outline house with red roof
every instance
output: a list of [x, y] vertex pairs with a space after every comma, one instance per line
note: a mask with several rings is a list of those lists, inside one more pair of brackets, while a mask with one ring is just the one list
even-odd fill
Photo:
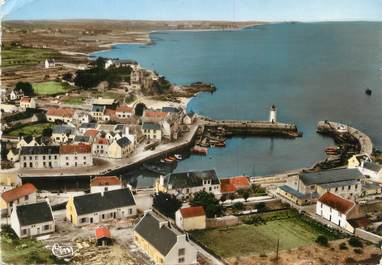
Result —
[[121, 180], [116, 176], [96, 176], [90, 180], [90, 183], [91, 193], [104, 192], [123, 188], [123, 186]]
[[352, 219], [357, 219], [363, 216], [360, 209], [356, 203], [352, 201], [330, 192], [326, 192], [319, 198], [316, 204], [316, 214], [320, 216], [334, 224], [341, 227], [349, 232], [354, 233], [355, 228], [348, 222]]
[[59, 151], [60, 157], [60, 163], [61, 167], [72, 167], [85, 166], [89, 166], [93, 165], [93, 163], [92, 146], [88, 144], [83, 144], [79, 143], [81, 144], [70, 144], [60, 145]]
[[75, 111], [74, 109], [68, 108], [49, 108], [46, 114], [46, 117], [49, 122], [54, 122], [59, 120], [67, 123], [72, 121]]
[[250, 182], [248, 177], [242, 176], [237, 176], [235, 177], [223, 179], [220, 180], [221, 192], [224, 194], [234, 193], [239, 190], [242, 189], [246, 190], [250, 188]]
[[112, 240], [110, 230], [107, 228], [102, 226], [97, 228], [96, 229], [95, 234], [96, 238], [96, 242], [97, 246], [103, 246], [110, 245], [112, 244]]
[[122, 105], [118, 107], [117, 106], [115, 113], [116, 117], [120, 119], [124, 119], [129, 118], [134, 115], [134, 111], [133, 108], [127, 105]]
[[150, 122], [157, 123], [164, 120], [169, 114], [170, 113], [158, 110], [154, 110], [146, 109], [148, 110], [144, 110], [142, 120], [143, 118], [143, 122]]
[[7, 191], [2, 193], [1, 196], [0, 202], [1, 210], [1, 214], [4, 215], [10, 215], [14, 206], [17, 205], [23, 205], [27, 204], [36, 203], [37, 199], [36, 197], [37, 191], [36, 187], [32, 184], [31, 183], [27, 183], [25, 184]]
[[204, 229], [206, 228], [206, 215], [203, 207], [201, 206], [196, 206], [194, 207], [188, 207], [179, 209], [175, 214], [175, 218], [176, 224], [179, 228], [186, 231]]
[[36, 102], [34, 98], [25, 96], [20, 99], [20, 108], [23, 109], [32, 108], [36, 108]]

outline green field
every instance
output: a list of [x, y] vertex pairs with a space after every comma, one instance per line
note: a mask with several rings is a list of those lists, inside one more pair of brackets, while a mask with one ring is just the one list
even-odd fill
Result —
[[38, 95], [52, 95], [62, 93], [64, 93], [68, 91], [70, 87], [69, 86], [69, 85], [63, 83], [52, 81], [47, 81], [49, 82], [35, 83], [33, 85], [33, 89], [35, 94]]
[[276, 251], [277, 238], [280, 240], [280, 249], [290, 249], [304, 245], [313, 244], [318, 236], [322, 234], [326, 236], [330, 241], [338, 238], [324, 228], [313, 225], [303, 220], [298, 216], [266, 222], [266, 224], [252, 225], [243, 224], [227, 228], [211, 229], [196, 231], [192, 232], [193, 237], [218, 255], [227, 258], [237, 256], [245, 256], [251, 254], [263, 254]]
[[33, 48], [15, 47], [11, 47], [7, 46], [2, 49], [2, 66], [5, 67], [17, 66], [30, 65], [35, 65], [43, 61], [47, 58], [55, 58], [62, 57], [59, 53], [52, 50], [46, 49]]
[[42, 132], [45, 128], [50, 128], [54, 125], [51, 123], [40, 123], [38, 124], [26, 125], [18, 128], [14, 130], [7, 132], [6, 134], [11, 136], [28, 135], [37, 136], [41, 136]]
[[2, 225], [1, 238], [1, 259], [4, 264], [59, 264], [57, 263], [64, 264], [67, 262], [57, 260], [51, 253], [51, 251], [45, 248], [43, 244], [39, 241], [32, 239], [18, 239], [17, 237], [8, 225]]
[[82, 97], [68, 97], [62, 100], [62, 102], [66, 104], [78, 105], [83, 104], [85, 99]]

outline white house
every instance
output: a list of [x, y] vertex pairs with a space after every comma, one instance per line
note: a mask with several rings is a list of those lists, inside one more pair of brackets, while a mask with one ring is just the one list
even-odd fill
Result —
[[25, 96], [20, 99], [20, 108], [23, 109], [32, 108], [36, 108], [36, 102], [34, 98]]
[[152, 211], [147, 211], [144, 216], [137, 224], [134, 229], [134, 241], [151, 259], [156, 264], [171, 265], [188, 264], [186, 265], [197, 264], [197, 250], [190, 242], [187, 235], [176, 228], [171, 222], [160, 215]]
[[19, 238], [24, 238], [33, 236], [37, 236], [45, 234], [52, 233], [55, 231], [55, 224], [52, 212], [50, 205], [46, 202], [40, 202], [32, 204], [15, 206], [15, 210], [11, 213], [11, 226]]
[[14, 188], [2, 193], [1, 196], [0, 202], [1, 208], [1, 214], [4, 215], [9, 215], [15, 205], [21, 205], [35, 203], [37, 200], [37, 190], [35, 186], [34, 185], [30, 183], [26, 183], [26, 184]]
[[123, 137], [121, 138], [113, 141], [109, 147], [109, 157], [115, 159], [119, 159], [127, 157], [133, 150], [133, 145], [127, 137]]
[[137, 214], [135, 200], [131, 191], [129, 188], [125, 188], [106, 192], [92, 193], [80, 196], [72, 197], [68, 200], [66, 207], [66, 218], [75, 225], [80, 226], [95, 223], [101, 223], [107, 221], [132, 217]]
[[19, 155], [20, 149], [16, 148], [12, 148], [12, 150], [11, 148], [7, 154], [7, 160], [13, 162], [18, 162], [19, 160]]
[[118, 107], [117, 106], [115, 114], [117, 118], [122, 119], [131, 118], [129, 117], [133, 116], [134, 112], [133, 108], [126, 105], [122, 105]]
[[53, 59], [45, 59], [44, 66], [46, 69], [50, 68], [54, 68], [55, 66], [55, 60]]
[[147, 139], [157, 141], [161, 141], [162, 137], [162, 133], [161, 126], [158, 124], [156, 123], [146, 122], [142, 124], [142, 131], [143, 133]]
[[378, 164], [374, 162], [362, 162], [358, 169], [366, 178], [370, 178], [370, 180], [375, 181], [382, 183], [382, 165]]
[[336, 225], [341, 227], [352, 233], [354, 232], [354, 228], [349, 222], [350, 219], [354, 219], [360, 216], [359, 210], [355, 202], [345, 199], [333, 193], [327, 192], [321, 196], [318, 200], [316, 204], [316, 214], [322, 217]]
[[114, 176], [96, 176], [90, 180], [90, 185], [91, 191], [89, 192], [94, 193], [103, 192], [115, 190], [124, 188], [121, 181], [118, 177]]
[[52, 132], [51, 139], [56, 143], [67, 143], [73, 141], [73, 140], [75, 136], [74, 131], [75, 133], [75, 128], [65, 125], [60, 124], [62, 125], [57, 125], [53, 127]]
[[201, 206], [197, 206], [193, 207], [188, 207], [182, 208], [177, 211], [176, 210], [175, 217], [176, 225], [181, 229], [187, 231], [203, 229], [206, 229], [206, 215], [203, 207]]
[[203, 171], [199, 171], [185, 172], [173, 173], [166, 177], [160, 176], [160, 178], [156, 180], [155, 187], [156, 192], [166, 192], [181, 197], [185, 197], [193, 194], [200, 191], [204, 191], [213, 193], [216, 197], [220, 198], [221, 194], [220, 186], [220, 182], [216, 174], [215, 170], [207, 170]]

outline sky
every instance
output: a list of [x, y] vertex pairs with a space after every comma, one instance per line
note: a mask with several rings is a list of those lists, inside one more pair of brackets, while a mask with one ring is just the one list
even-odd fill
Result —
[[2, 20], [84, 19], [126, 19], [149, 20], [218, 20], [241, 21], [255, 20], [268, 21], [317, 21], [350, 20], [382, 21], [382, 0], [5, 0], [0, 12]]

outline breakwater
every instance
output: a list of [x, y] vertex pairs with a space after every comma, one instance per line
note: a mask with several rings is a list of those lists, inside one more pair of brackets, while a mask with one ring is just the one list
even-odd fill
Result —
[[302, 136], [302, 132], [299, 132], [296, 124], [276, 122], [261, 121], [239, 120], [214, 120], [203, 117], [202, 121], [205, 128], [212, 129], [216, 129], [220, 128], [224, 129], [226, 136], [273, 136], [286, 137], [293, 138]]
[[357, 142], [359, 151], [360, 154], [364, 154], [371, 155], [374, 147], [372, 142], [369, 136], [357, 129], [342, 123], [327, 121], [320, 121], [317, 125], [317, 132], [323, 134], [329, 135], [335, 137], [335, 140], [347, 141], [347, 139], [351, 138], [351, 140], [355, 140]]

